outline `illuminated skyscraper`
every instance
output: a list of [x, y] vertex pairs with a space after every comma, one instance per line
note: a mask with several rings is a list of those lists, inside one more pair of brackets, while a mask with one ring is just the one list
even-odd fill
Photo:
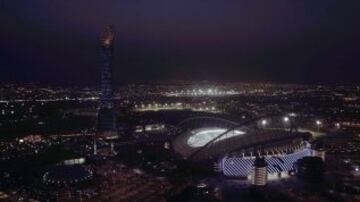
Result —
[[97, 134], [98, 138], [108, 139], [112, 139], [117, 138], [116, 118], [114, 109], [113, 92], [113, 80], [112, 76], [113, 70], [113, 54], [114, 48], [115, 32], [113, 26], [108, 26], [102, 34], [101, 39], [102, 66], [101, 75], [101, 91], [100, 104], [98, 112], [97, 129]]
[[113, 62], [113, 52], [114, 46], [115, 32], [113, 28], [114, 27], [108, 26], [103, 33], [101, 37], [102, 59], [101, 85], [101, 99], [100, 108], [105, 108], [112, 109], [113, 107], [113, 86], [112, 82]]

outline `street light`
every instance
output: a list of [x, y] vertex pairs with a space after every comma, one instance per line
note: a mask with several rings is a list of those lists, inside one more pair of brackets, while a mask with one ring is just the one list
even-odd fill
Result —
[[284, 125], [285, 128], [290, 125], [289, 130], [291, 130], [291, 124], [289, 124], [290, 122], [290, 118], [288, 116], [284, 116], [286, 117], [283, 117], [283, 121]]
[[290, 121], [289, 116], [288, 118], [287, 116], [283, 118], [283, 120], [286, 124], [287, 123]]
[[262, 126], [264, 126], [264, 128], [267, 124], [268, 123], [266, 119], [263, 119], [261, 122]]
[[338, 130], [341, 126], [340, 123], [336, 123], [335, 125], [337, 129], [338, 127]]
[[316, 122], [318, 133], [320, 131], [320, 127], [322, 124], [323, 123], [319, 120], [316, 120]]

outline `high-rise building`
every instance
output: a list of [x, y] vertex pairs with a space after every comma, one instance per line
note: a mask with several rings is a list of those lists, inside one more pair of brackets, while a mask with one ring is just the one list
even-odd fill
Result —
[[104, 139], [113, 139], [118, 137], [116, 123], [116, 115], [114, 110], [113, 91], [113, 54], [114, 48], [115, 32], [113, 26], [108, 26], [102, 34], [101, 39], [102, 66], [101, 75], [101, 91], [100, 104], [98, 112], [97, 127], [97, 137]]

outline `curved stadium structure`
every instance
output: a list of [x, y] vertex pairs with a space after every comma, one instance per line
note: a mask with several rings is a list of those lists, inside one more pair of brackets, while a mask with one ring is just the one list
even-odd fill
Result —
[[93, 171], [77, 165], [72, 165], [74, 166], [57, 166], [50, 168], [44, 173], [43, 177], [43, 181], [46, 185], [67, 186], [74, 184], [80, 183], [86, 181], [87, 181], [93, 178]]
[[256, 156], [264, 156], [268, 164], [268, 170], [269, 176], [273, 175], [285, 175], [294, 169], [294, 163], [299, 159], [312, 154], [308, 144], [305, 140], [310, 137], [310, 133], [304, 133], [298, 132], [290, 123], [285, 123], [277, 117], [273, 117], [265, 119], [257, 119], [243, 122], [239, 124], [234, 122], [218, 118], [204, 117], [188, 119], [179, 124], [180, 134], [172, 142], [174, 151], [182, 157], [194, 161], [204, 161], [208, 160], [218, 162], [217, 167], [224, 175], [232, 177], [250, 177], [251, 171]]

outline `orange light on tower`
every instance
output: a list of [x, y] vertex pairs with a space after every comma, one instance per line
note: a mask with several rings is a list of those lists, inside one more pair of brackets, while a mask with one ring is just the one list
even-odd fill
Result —
[[101, 39], [102, 46], [105, 48], [109, 48], [113, 46], [115, 38], [115, 30], [113, 26], [111, 24], [109, 27], [108, 25], [102, 34]]

